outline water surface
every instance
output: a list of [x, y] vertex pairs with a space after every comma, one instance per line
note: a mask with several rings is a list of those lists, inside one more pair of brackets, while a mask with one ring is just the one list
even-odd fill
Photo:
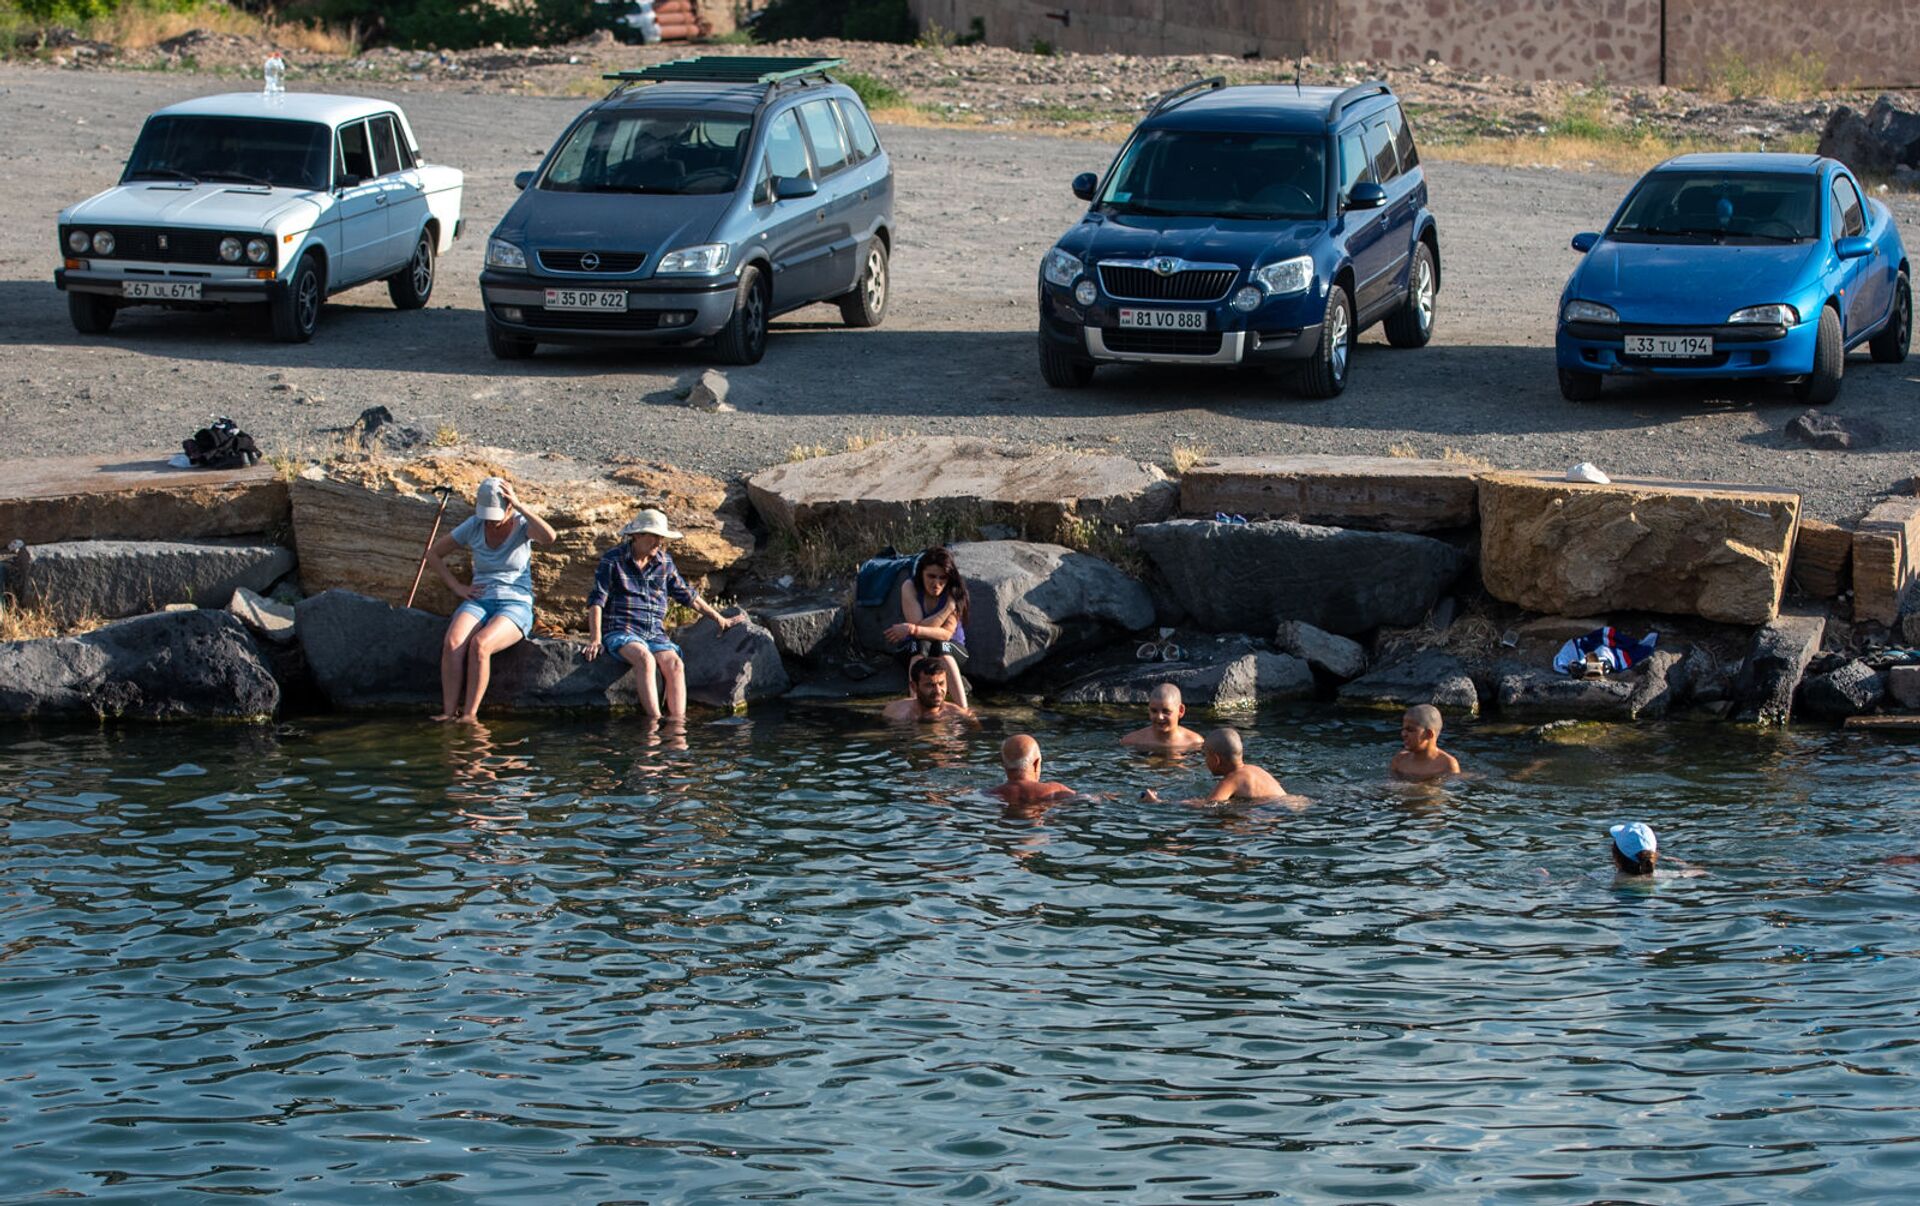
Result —
[[[1114, 717], [1012, 713], [972, 733], [891, 735], [844, 711], [797, 709], [693, 726], [681, 743], [626, 722], [500, 722], [479, 733], [392, 720], [318, 720], [281, 728], [19, 729], [0, 738], [0, 1196], [160, 1201], [239, 1193], [292, 1201], [1033, 1202], [1375, 1201], [1410, 1198], [1673, 1201], [1898, 1200], [1920, 1182], [1918, 867], [1882, 861], [1920, 848], [1920, 747], [1864, 735], [1693, 728], [1600, 731], [1586, 744], [1458, 725], [1445, 742], [1480, 776], [1443, 790], [1395, 788], [1382, 777], [1397, 718], [1276, 710], [1246, 724], [1252, 756], [1315, 802], [1303, 811], [1139, 803], [1143, 786], [1173, 797], [1206, 786], [1200, 767], [1122, 755]], [[997, 740], [1018, 726], [1041, 735], [1049, 776], [1114, 796], [1012, 817], [976, 789], [997, 779]], [[1634, 886], [1605, 871], [1605, 824], [1638, 817], [1707, 876]]]

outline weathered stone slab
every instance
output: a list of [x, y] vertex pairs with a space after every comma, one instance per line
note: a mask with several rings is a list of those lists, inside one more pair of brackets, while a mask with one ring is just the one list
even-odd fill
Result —
[[[296, 606], [296, 632], [318, 687], [334, 707], [349, 709], [436, 705], [441, 701], [440, 650], [448, 620], [424, 611], [397, 607], [371, 597], [332, 589], [306, 599]], [[493, 657], [491, 681], [482, 711], [559, 708], [606, 709], [632, 706], [635, 698], [626, 662], [603, 656], [589, 663], [573, 642], [533, 638], [519, 642]]]
[[1117, 667], [1072, 683], [1049, 696], [1053, 703], [1068, 704], [1145, 705], [1155, 687], [1168, 682], [1178, 687], [1188, 708], [1238, 709], [1264, 702], [1312, 698], [1315, 688], [1313, 676], [1306, 662], [1294, 656], [1254, 650], [1200, 665], [1151, 663]]
[[227, 610], [241, 620], [251, 631], [276, 643], [287, 643], [293, 641], [295, 634], [295, 614], [293, 605], [264, 597], [243, 586], [235, 589], [227, 605]]
[[704, 617], [674, 634], [685, 664], [689, 700], [708, 706], [736, 710], [755, 700], [779, 697], [792, 685], [770, 631], [750, 620], [722, 631], [712, 620]]
[[294, 569], [293, 551], [276, 545], [219, 540], [186, 542], [89, 540], [31, 546], [15, 561], [16, 592], [23, 605], [41, 610], [58, 623], [67, 624], [88, 616], [120, 618], [183, 603], [216, 608], [223, 607], [238, 587], [263, 590]]
[[1747, 656], [1734, 683], [1735, 719], [1767, 725], [1783, 725], [1790, 721], [1795, 694], [1807, 666], [1818, 652], [1825, 628], [1825, 615], [1788, 615], [1779, 616], [1755, 631]]
[[1419, 622], [1458, 578], [1467, 561], [1452, 545], [1411, 533], [1357, 531], [1277, 521], [1241, 524], [1178, 520], [1136, 527], [1134, 536], [1185, 610], [1201, 628], [1222, 632], [1270, 632], [1283, 620], [1300, 620], [1335, 634], [1361, 633], [1383, 624], [1405, 626]]
[[1275, 644], [1281, 651], [1306, 661], [1311, 667], [1337, 679], [1346, 680], [1357, 677], [1365, 671], [1367, 662], [1366, 650], [1357, 642], [1325, 631], [1301, 621], [1283, 621], [1276, 630]]
[[222, 611], [195, 610], [138, 617], [105, 626], [80, 636], [0, 643], [0, 715], [37, 718], [82, 717], [163, 720], [198, 718], [255, 719], [270, 717], [280, 705], [280, 689], [240, 621]]
[[284, 529], [290, 519], [288, 485], [272, 466], [263, 464], [244, 469], [212, 471], [174, 469], [167, 464], [167, 453], [14, 460], [0, 463], [0, 547], [17, 538], [31, 545], [81, 540], [183, 540], [268, 533]]
[[1902, 609], [1902, 603], [1920, 565], [1920, 498], [1892, 497], [1877, 504], [1858, 522], [1853, 539], [1854, 619], [1894, 625]]
[[1920, 709], [1920, 666], [1909, 665], [1892, 667], [1887, 673], [1887, 683], [1888, 693], [1901, 708], [1912, 710]]
[[1778, 610], [1800, 507], [1799, 494], [1786, 489], [1620, 478], [1609, 484], [1574, 483], [1552, 474], [1494, 472], [1480, 477], [1481, 571], [1487, 590], [1497, 598], [1538, 612], [1561, 615], [1622, 610], [1688, 614], [1739, 624], [1765, 624]]
[[1181, 514], [1207, 517], [1219, 512], [1249, 516], [1284, 517], [1329, 526], [1421, 532], [1469, 527], [1477, 520], [1477, 471], [1458, 462], [1431, 459], [1303, 454], [1280, 456], [1235, 456], [1205, 459], [1182, 473], [1180, 484]]
[[1790, 572], [1793, 581], [1800, 591], [1809, 597], [1828, 599], [1838, 596], [1850, 583], [1854, 534], [1851, 529], [1803, 515], [1795, 537]]
[[816, 662], [828, 654], [837, 642], [844, 643], [846, 608], [832, 604], [803, 604], [761, 611], [756, 618], [771, 634], [781, 655], [803, 662]]
[[[292, 486], [294, 536], [300, 555], [302, 585], [310, 592], [344, 588], [395, 603], [405, 602], [439, 505], [432, 489], [447, 484], [455, 488], [439, 528], [443, 535], [472, 513], [471, 502], [479, 482], [491, 474], [509, 478], [522, 500], [556, 528], [556, 543], [535, 549], [531, 564], [539, 608], [582, 612], [599, 555], [619, 541], [618, 530], [643, 507], [660, 507], [684, 538], [669, 545], [678, 567], [692, 581], [722, 572], [753, 550], [742, 498], [717, 479], [649, 462], [626, 462], [603, 468], [558, 455], [475, 447], [436, 450], [414, 458], [374, 457], [309, 468]], [[416, 607], [447, 615], [457, 603], [430, 568], [421, 579]], [[462, 577], [468, 568], [461, 553], [449, 562]]]
[[1177, 503], [1178, 489], [1158, 467], [1119, 456], [1056, 451], [1027, 453], [998, 442], [968, 436], [893, 439], [862, 450], [772, 467], [751, 476], [746, 484], [752, 504], [770, 527], [797, 531], [823, 529], [876, 532], [933, 516], [977, 525], [1006, 524], [1025, 535], [1051, 538], [1068, 515], [1124, 527], [1168, 517]]
[[1475, 716], [1479, 713], [1478, 693], [1465, 667], [1456, 657], [1439, 650], [1426, 650], [1380, 667], [1338, 688], [1337, 698], [1344, 703], [1385, 708], [1404, 708], [1419, 704], [1433, 704], [1449, 714]]
[[1801, 687], [1801, 701], [1805, 712], [1826, 719], [1842, 719], [1872, 711], [1886, 693], [1887, 679], [1864, 661], [1853, 659], [1826, 673], [1808, 677]]
[[1552, 717], [1625, 721], [1661, 718], [1684, 699], [1687, 680], [1683, 655], [1672, 650], [1660, 650], [1631, 672], [1594, 678], [1578, 678], [1535, 667], [1507, 671], [1497, 679], [1496, 698], [1500, 714], [1526, 718]]

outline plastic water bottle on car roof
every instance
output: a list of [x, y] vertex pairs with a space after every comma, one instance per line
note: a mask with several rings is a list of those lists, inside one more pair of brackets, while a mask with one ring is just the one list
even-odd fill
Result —
[[268, 97], [277, 97], [284, 93], [283, 79], [285, 71], [285, 63], [281, 54], [276, 50], [266, 58], [263, 67], [264, 86], [263, 94]]

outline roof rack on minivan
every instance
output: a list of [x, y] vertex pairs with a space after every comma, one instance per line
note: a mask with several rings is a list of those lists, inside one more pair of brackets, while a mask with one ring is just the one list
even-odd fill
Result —
[[1352, 105], [1371, 97], [1390, 94], [1390, 87], [1383, 81], [1372, 81], [1347, 88], [1337, 95], [1329, 106], [1326, 119], [1329, 125], [1336, 123], [1344, 111]]
[[1226, 86], [1225, 76], [1216, 76], [1183, 85], [1161, 96], [1149, 112], [1149, 116], [1160, 113], [1176, 104], [1181, 103], [1202, 91], [1214, 90]]
[[658, 63], [642, 69], [603, 73], [603, 79], [619, 81], [609, 96], [638, 85], [668, 82], [704, 82], [766, 85], [768, 97], [782, 86], [800, 84], [817, 77], [819, 82], [827, 82], [827, 70], [844, 65], [844, 59], [765, 56], [700, 56]]

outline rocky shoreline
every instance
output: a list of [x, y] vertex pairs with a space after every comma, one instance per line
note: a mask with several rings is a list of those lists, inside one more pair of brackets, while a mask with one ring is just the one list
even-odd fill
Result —
[[[661, 504], [688, 535], [675, 550], [681, 566], [752, 619], [723, 632], [709, 620], [679, 628], [693, 701], [725, 711], [780, 697], [814, 701], [904, 694], [904, 677], [881, 636], [899, 606], [856, 606], [851, 571], [882, 548], [950, 544], [972, 593], [966, 673], [988, 707], [1003, 699], [1063, 705], [1137, 705], [1157, 681], [1179, 682], [1193, 707], [1232, 710], [1285, 699], [1392, 708], [1434, 702], [1452, 714], [1632, 722], [1686, 716], [1779, 725], [1795, 718], [1910, 727], [1920, 696], [1920, 612], [1920, 497], [1892, 495], [1851, 527], [1802, 519], [1798, 494], [1780, 488], [1639, 480], [1594, 484], [1444, 460], [1316, 456], [1197, 459], [1178, 476], [1120, 457], [947, 439], [904, 439], [776, 466], [732, 484], [641, 461], [602, 466], [490, 448], [361, 451], [285, 477], [264, 467], [225, 473], [179, 471], [125, 457], [37, 463], [0, 494], [7, 605], [45, 625], [89, 630], [0, 643], [0, 714], [27, 719], [260, 719], [318, 709], [424, 708], [438, 699], [438, 645], [452, 601], [424, 592], [416, 609], [402, 606], [443, 485], [454, 489], [441, 529], [464, 518], [473, 481], [502, 472], [553, 522], [561, 539], [536, 556], [537, 635], [498, 656], [488, 709], [619, 711], [633, 704], [625, 665], [578, 656], [584, 576], [635, 507]], [[1606, 624], [1634, 637], [1658, 630], [1658, 649], [1627, 672], [1581, 679], [1552, 670], [1561, 644]]]

